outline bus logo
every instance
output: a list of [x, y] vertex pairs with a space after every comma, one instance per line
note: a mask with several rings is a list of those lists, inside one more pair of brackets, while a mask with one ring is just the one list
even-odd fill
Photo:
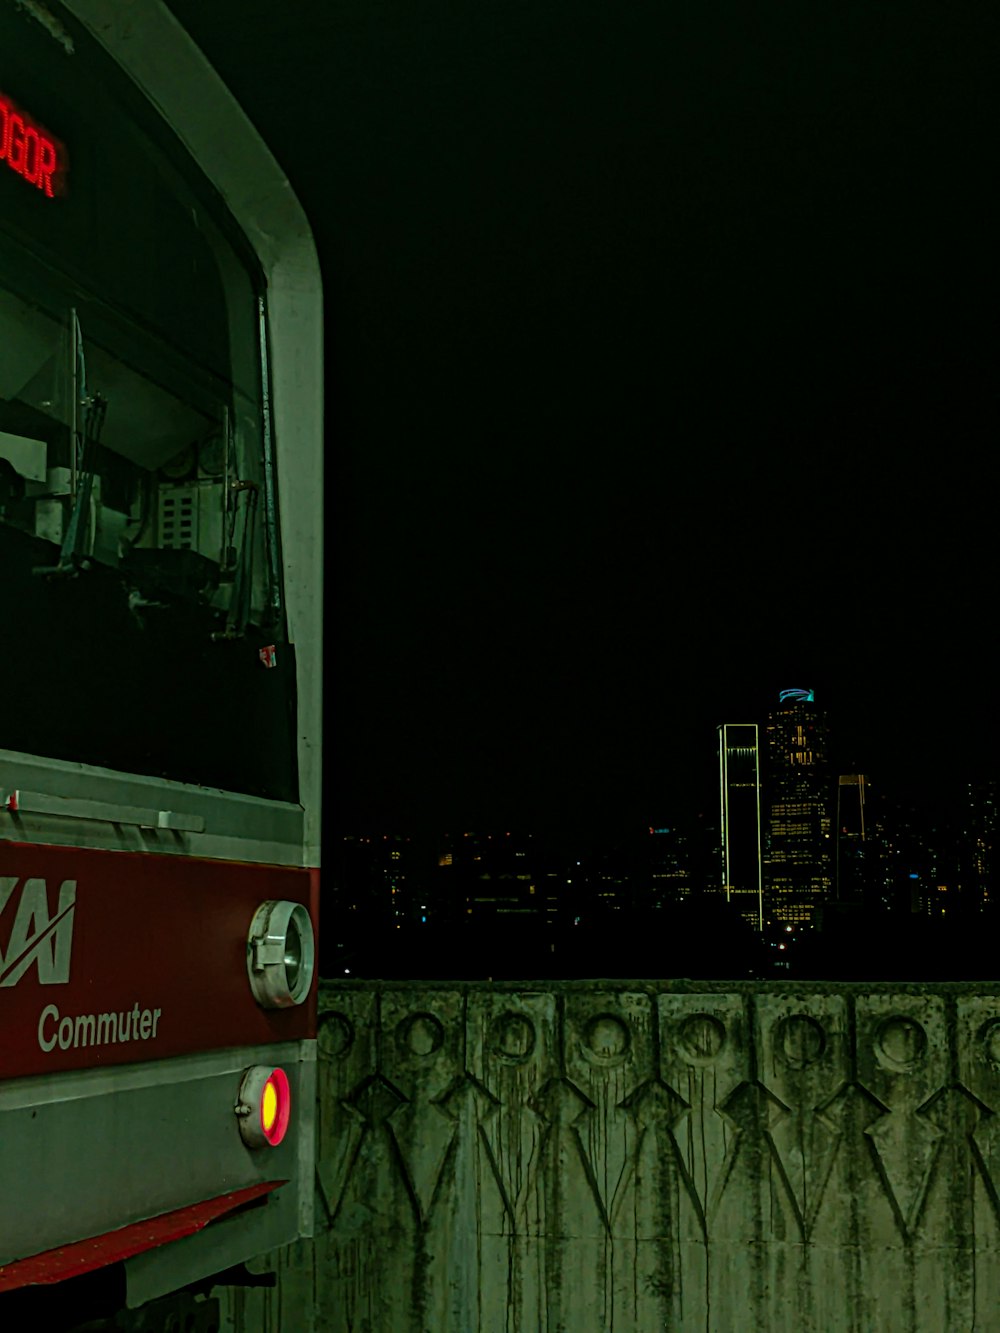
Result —
[[[0, 877], [0, 987], [15, 985], [34, 964], [39, 984], [58, 984], [69, 982], [73, 922], [77, 887], [75, 880], [66, 880], [60, 885], [57, 911], [50, 917], [46, 880], [35, 878], [22, 881], [17, 877]], [[12, 913], [13, 919], [6, 945], [2, 945], [2, 927]], [[20, 894], [15, 893], [21, 883]]]

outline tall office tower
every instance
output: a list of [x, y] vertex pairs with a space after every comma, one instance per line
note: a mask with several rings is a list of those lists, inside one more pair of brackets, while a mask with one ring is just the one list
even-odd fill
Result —
[[837, 791], [835, 888], [835, 897], [840, 903], [861, 904], [866, 900], [866, 803], [868, 780], [864, 774], [839, 775]]
[[758, 726], [754, 723], [719, 725], [720, 802], [722, 859], [722, 882], [727, 899], [756, 930], [764, 930], [761, 819], [761, 792], [759, 766]]
[[768, 810], [765, 858], [765, 879], [769, 917], [783, 923], [809, 923], [817, 907], [832, 898], [834, 865], [834, 843], [831, 836], [834, 799], [829, 770], [827, 717], [817, 708], [812, 690], [781, 690], [778, 705], [768, 716], [766, 727], [766, 762], [765, 775]]
[[998, 881], [998, 815], [1000, 804], [997, 779], [973, 781], [968, 784], [964, 828], [964, 848], [965, 874], [968, 884], [968, 902], [973, 911], [980, 910], [983, 906], [1000, 901], [1000, 885]]
[[690, 896], [695, 881], [692, 840], [689, 829], [672, 824], [670, 826], [650, 827], [645, 858], [645, 874], [647, 883], [645, 899], [651, 909], [671, 909]]

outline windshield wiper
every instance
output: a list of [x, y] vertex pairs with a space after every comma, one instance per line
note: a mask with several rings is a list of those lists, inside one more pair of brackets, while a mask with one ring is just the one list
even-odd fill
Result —
[[73, 576], [90, 566], [84, 549], [87, 527], [90, 518], [91, 500], [101, 433], [107, 410], [107, 401], [101, 394], [95, 394], [84, 403], [83, 428], [83, 447], [73, 508], [63, 539], [57, 566], [37, 567], [32, 571], [37, 575], [56, 576]]

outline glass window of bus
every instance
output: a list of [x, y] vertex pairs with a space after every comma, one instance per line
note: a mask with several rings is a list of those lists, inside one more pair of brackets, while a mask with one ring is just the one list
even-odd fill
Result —
[[264, 416], [262, 334], [265, 291], [254, 260], [212, 189], [118, 70], [72, 24], [73, 56], [23, 11], [0, 8], [0, 38], [5, 54], [0, 100], [10, 117], [57, 144], [64, 177], [50, 196], [20, 172], [0, 169], [0, 553], [9, 615], [0, 678], [5, 699], [18, 699], [0, 747], [285, 799], [295, 799], [293, 662], [283, 643], [279, 539]]

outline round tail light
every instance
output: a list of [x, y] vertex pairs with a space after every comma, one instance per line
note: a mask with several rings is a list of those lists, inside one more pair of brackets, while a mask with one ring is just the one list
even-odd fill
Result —
[[235, 1108], [241, 1137], [250, 1148], [274, 1147], [281, 1143], [288, 1129], [291, 1110], [291, 1098], [289, 1081], [283, 1069], [269, 1066], [253, 1066], [244, 1072]]

